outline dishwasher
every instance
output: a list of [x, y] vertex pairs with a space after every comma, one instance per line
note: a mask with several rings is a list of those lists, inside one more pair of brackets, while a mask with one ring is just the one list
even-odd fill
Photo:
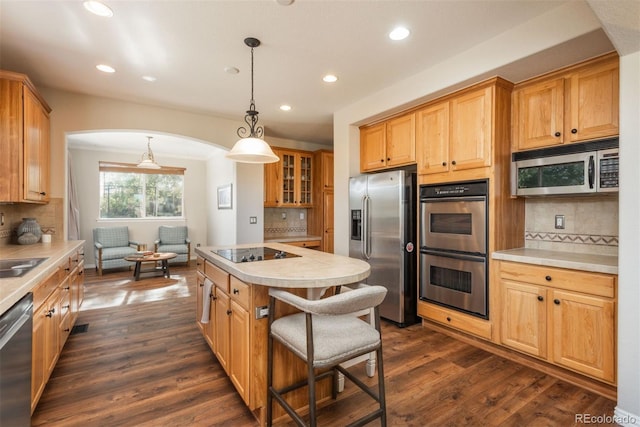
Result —
[[0, 426], [29, 426], [31, 414], [31, 385], [32, 351], [33, 297], [33, 296], [30, 292], [0, 317]]

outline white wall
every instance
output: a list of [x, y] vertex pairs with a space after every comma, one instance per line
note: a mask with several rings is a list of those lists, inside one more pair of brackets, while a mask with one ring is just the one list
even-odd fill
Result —
[[147, 245], [147, 249], [153, 249], [153, 243], [157, 238], [158, 225], [187, 225], [189, 232], [189, 236], [192, 241], [192, 251], [198, 241], [206, 245], [207, 233], [207, 217], [206, 212], [202, 207], [202, 199], [201, 194], [205, 194], [206, 182], [206, 166], [204, 161], [173, 158], [169, 159], [156, 155], [156, 159], [160, 164], [186, 168], [184, 176], [184, 220], [154, 219], [121, 219], [99, 220], [99, 204], [100, 200], [99, 185], [99, 161], [114, 161], [136, 163], [139, 159], [139, 155], [80, 149], [70, 149], [72, 159], [80, 212], [80, 240], [86, 240], [85, 247], [86, 262], [88, 266], [95, 266], [92, 230], [97, 227], [119, 226], [124, 225], [129, 227], [130, 239]]
[[[264, 238], [264, 167], [261, 165], [236, 163], [236, 178], [238, 185], [234, 196], [238, 202], [238, 207], [236, 221], [236, 244], [244, 243], [263, 242]], [[257, 224], [249, 224], [249, 216], [256, 216], [258, 221]], [[249, 188], [253, 191], [244, 191]]]
[[206, 242], [207, 245], [228, 245], [236, 243], [236, 214], [237, 206], [235, 193], [232, 195], [232, 203], [233, 209], [217, 209], [217, 187], [232, 183], [233, 189], [233, 193], [237, 192], [237, 187], [235, 175], [236, 173], [234, 163], [229, 161], [222, 155], [212, 157], [207, 161], [206, 174], [206, 188], [200, 196], [200, 204], [199, 208], [208, 213], [207, 218], [207, 228], [208, 230]]

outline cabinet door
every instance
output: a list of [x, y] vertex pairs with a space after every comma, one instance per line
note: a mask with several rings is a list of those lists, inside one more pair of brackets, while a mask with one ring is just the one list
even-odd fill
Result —
[[264, 165], [264, 207], [277, 207], [281, 201], [280, 196], [282, 185], [281, 179], [282, 175], [281, 167], [282, 159], [279, 150], [273, 148], [274, 154], [281, 158], [280, 161]]
[[34, 201], [48, 201], [49, 164], [49, 118], [36, 97], [26, 86], [23, 91], [24, 113], [24, 199]]
[[296, 202], [296, 174], [295, 170], [296, 166], [296, 157], [295, 153], [282, 151], [280, 167], [282, 177], [281, 180], [281, 205], [295, 206]]
[[392, 167], [413, 164], [416, 160], [415, 116], [414, 112], [400, 117], [389, 120], [386, 123], [386, 167]]
[[234, 301], [231, 301], [230, 332], [230, 367], [229, 376], [245, 403], [249, 405], [249, 369], [250, 365], [249, 354], [250, 345], [249, 332], [249, 312]]
[[386, 132], [385, 123], [382, 123], [366, 128], [361, 128], [360, 153], [360, 166], [361, 172], [383, 169], [386, 165], [385, 159], [386, 157]]
[[618, 135], [619, 131], [619, 67], [617, 60], [593, 66], [573, 74], [570, 79], [570, 112], [570, 119], [566, 127], [571, 142]]
[[22, 145], [23, 137], [23, 107], [22, 96], [23, 91], [21, 82], [5, 79], [0, 79], [0, 156], [3, 160], [0, 170], [0, 202], [13, 202], [21, 200], [23, 196], [21, 185], [22, 179], [22, 166], [20, 162], [23, 149]]
[[216, 329], [217, 327], [217, 306], [216, 302], [218, 293], [222, 293], [216, 286], [212, 286], [211, 291], [209, 295], [204, 295], [203, 298], [209, 298], [210, 302], [209, 309], [209, 323], [203, 325], [205, 339], [208, 343], [210, 347], [215, 353], [218, 346]]
[[488, 87], [454, 98], [451, 102], [451, 115], [452, 119], [450, 141], [450, 148], [451, 170], [460, 170], [491, 166], [492, 131], [492, 122], [493, 118], [492, 107], [492, 87]]
[[600, 379], [611, 382], [615, 382], [615, 340], [614, 302], [609, 299], [561, 291], [553, 291], [553, 361], [558, 364]]
[[298, 154], [296, 156], [296, 162], [297, 166], [295, 171], [296, 185], [298, 191], [295, 202], [302, 207], [312, 207], [313, 201], [313, 184], [312, 155]]
[[323, 195], [323, 225], [324, 225], [322, 241], [322, 251], [332, 253], [334, 252], [334, 195], [333, 191], [325, 191]]
[[51, 322], [46, 316], [50, 308], [44, 303], [38, 310], [34, 312], [33, 321], [32, 350], [32, 367], [31, 410], [33, 412], [38, 399], [44, 388], [46, 381], [46, 366], [48, 357], [47, 350], [47, 337], [48, 331], [47, 327]]
[[196, 275], [196, 323], [198, 327], [201, 331], [204, 331], [204, 325], [201, 321], [203, 312], [204, 285], [204, 276], [198, 272]]
[[546, 290], [541, 287], [503, 280], [502, 285], [502, 298], [503, 312], [501, 334], [501, 340], [503, 344], [524, 352], [543, 358], [547, 357], [547, 311]]
[[442, 102], [417, 112], [417, 126], [416, 135], [417, 145], [416, 145], [418, 169], [418, 174], [429, 174], [449, 171], [449, 128], [450, 124], [449, 109], [449, 102]]
[[549, 81], [545, 81], [525, 87], [514, 92], [514, 123], [516, 143], [516, 150], [525, 150], [562, 144], [565, 140], [564, 135], [564, 77]]
[[214, 351], [219, 362], [227, 374], [229, 373], [229, 357], [230, 317], [231, 313], [229, 296], [223, 292], [218, 288], [216, 291], [216, 298], [215, 302], [216, 306], [215, 321], [215, 343], [216, 345]]
[[321, 166], [322, 170], [315, 172], [321, 174], [322, 180], [322, 190], [333, 190], [334, 186], [334, 158], [333, 153], [321, 152]]

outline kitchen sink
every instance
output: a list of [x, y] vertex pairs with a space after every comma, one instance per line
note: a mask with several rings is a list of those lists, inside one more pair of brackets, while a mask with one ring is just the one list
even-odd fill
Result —
[[11, 259], [0, 260], [0, 278], [7, 278], [20, 277], [27, 273], [42, 262], [49, 258], [33, 258]]

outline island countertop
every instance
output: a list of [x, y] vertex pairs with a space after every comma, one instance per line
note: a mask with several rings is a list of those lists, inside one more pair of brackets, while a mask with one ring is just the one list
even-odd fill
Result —
[[[361, 281], [368, 277], [370, 273], [370, 265], [363, 261], [348, 257], [279, 243], [253, 243], [224, 246], [212, 246], [196, 248], [196, 253], [210, 262], [241, 280], [249, 283], [273, 287], [290, 288], [322, 288], [331, 286], [344, 285]], [[267, 247], [299, 255], [299, 257], [249, 262], [235, 263], [215, 254], [220, 249], [254, 248]]]

